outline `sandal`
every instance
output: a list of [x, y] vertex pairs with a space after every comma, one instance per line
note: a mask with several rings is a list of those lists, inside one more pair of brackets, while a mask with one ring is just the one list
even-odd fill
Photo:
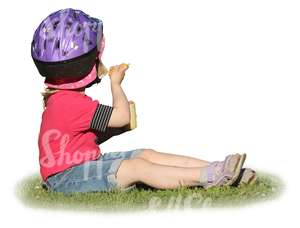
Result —
[[203, 188], [207, 189], [216, 186], [225, 186], [232, 185], [237, 179], [238, 178], [245, 160], [246, 158], [246, 154], [238, 155], [240, 154], [236, 154], [234, 155], [230, 155], [225, 158], [225, 161], [221, 162], [213, 162], [208, 165], [207, 175], [208, 179], [207, 184], [204, 184]]
[[[232, 185], [238, 178], [241, 171], [246, 158], [246, 154], [242, 154], [241, 156], [240, 154], [240, 158], [234, 170], [233, 168], [235, 167], [230, 166], [232, 167], [229, 166], [231, 172], [233, 172], [233, 176], [232, 177], [229, 181], [225, 183], [225, 186]], [[228, 163], [230, 163], [230, 156], [227, 156], [225, 160], [225, 164], [226, 166], [226, 161], [229, 160]]]
[[245, 185], [252, 185], [256, 183], [257, 177], [256, 172], [253, 170], [249, 168], [243, 168], [240, 173], [239, 177], [237, 179], [234, 183], [233, 186]]

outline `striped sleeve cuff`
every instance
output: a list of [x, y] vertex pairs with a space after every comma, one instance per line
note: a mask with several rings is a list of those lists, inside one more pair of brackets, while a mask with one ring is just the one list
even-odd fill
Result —
[[90, 128], [97, 131], [105, 132], [106, 129], [110, 119], [112, 113], [113, 107], [105, 105], [99, 104], [97, 107], [90, 125]]

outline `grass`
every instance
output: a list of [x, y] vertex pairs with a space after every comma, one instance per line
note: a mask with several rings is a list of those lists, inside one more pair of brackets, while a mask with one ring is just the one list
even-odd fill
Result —
[[194, 208], [209, 207], [223, 207], [242, 206], [261, 201], [271, 200], [282, 193], [283, 183], [278, 177], [263, 173], [259, 173], [257, 183], [251, 186], [247, 185], [236, 187], [225, 187], [219, 188], [215, 187], [208, 190], [200, 188], [188, 188], [184, 187], [174, 190], [155, 190], [139, 184], [136, 188], [125, 192], [119, 191], [87, 193], [78, 193], [69, 195], [65, 195], [61, 193], [47, 191], [41, 185], [41, 181], [38, 175], [29, 176], [21, 181], [17, 186], [16, 193], [18, 198], [25, 204], [32, 207], [41, 208], [63, 209], [68, 210], [100, 211], [104, 212], [123, 211], [157, 210], [170, 209]]

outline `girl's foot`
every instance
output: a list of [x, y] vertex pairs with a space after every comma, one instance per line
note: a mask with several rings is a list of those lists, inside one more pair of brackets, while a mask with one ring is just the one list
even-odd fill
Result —
[[200, 181], [205, 189], [216, 186], [223, 186], [232, 185], [237, 179], [238, 178], [245, 160], [246, 158], [246, 154], [234, 154], [236, 155], [231, 155], [227, 156], [223, 162], [214, 162], [210, 163], [206, 168], [205, 167], [200, 178], [200, 180], [205, 180], [204, 183]]
[[239, 176], [233, 185], [234, 186], [245, 185], [243, 184], [251, 185], [255, 184], [257, 179], [257, 176], [255, 171], [249, 168], [243, 168], [241, 171]]

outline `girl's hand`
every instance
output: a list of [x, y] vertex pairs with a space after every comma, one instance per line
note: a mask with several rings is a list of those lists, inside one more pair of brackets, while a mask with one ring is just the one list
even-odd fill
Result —
[[111, 81], [112, 84], [116, 84], [120, 85], [122, 81], [123, 80], [125, 75], [125, 71], [129, 68], [129, 65], [124, 63], [117, 65], [110, 67], [110, 69], [108, 73], [110, 77]]

